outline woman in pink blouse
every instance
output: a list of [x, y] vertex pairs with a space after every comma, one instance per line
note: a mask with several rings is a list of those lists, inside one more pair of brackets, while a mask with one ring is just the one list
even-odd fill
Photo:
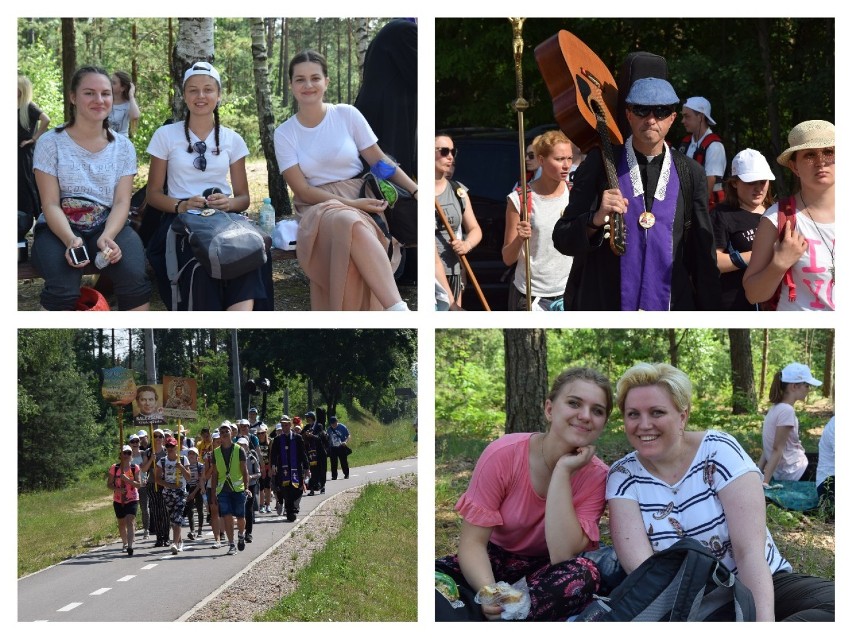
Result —
[[[463, 520], [457, 555], [438, 559], [435, 568], [475, 592], [498, 581], [514, 583], [524, 577], [529, 588], [531, 604], [528, 620], [563, 620], [583, 609], [600, 586], [600, 574], [594, 562], [578, 556], [582, 551], [596, 549], [600, 538], [599, 521], [605, 506], [605, 485], [608, 468], [595, 454], [594, 443], [601, 434], [613, 407], [611, 382], [599, 372], [586, 368], [571, 368], [558, 375], [544, 405], [544, 416], [549, 426], [545, 432], [507, 434], [488, 446], [478, 460], [469, 487], [455, 506]], [[501, 606], [482, 605], [482, 614], [489, 620], [500, 619]]]

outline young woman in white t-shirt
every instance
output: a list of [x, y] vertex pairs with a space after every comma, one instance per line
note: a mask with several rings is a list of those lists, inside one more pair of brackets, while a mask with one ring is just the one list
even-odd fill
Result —
[[743, 285], [750, 303], [760, 303], [770, 299], [780, 283], [782, 288], [777, 310], [834, 310], [835, 259], [835, 132], [833, 123], [819, 120], [801, 122], [790, 131], [788, 138], [789, 147], [777, 157], [778, 165], [789, 167], [801, 183], [801, 189], [795, 195], [795, 231], [788, 224], [779, 238], [779, 203], [769, 208], [760, 223], [753, 243], [751, 259], [743, 278]]
[[[242, 212], [249, 208], [250, 199], [245, 160], [250, 152], [240, 134], [220, 124], [221, 79], [217, 70], [207, 62], [197, 62], [185, 72], [183, 82], [183, 98], [188, 112], [184, 120], [162, 126], [155, 132], [147, 149], [151, 156], [147, 198], [152, 206], [168, 214], [195, 212], [210, 208], [223, 211]], [[191, 291], [181, 285], [182, 300], [191, 301], [193, 310], [254, 310], [255, 301], [267, 297], [261, 268], [227, 281], [213, 279], [202, 267], [194, 271]], [[165, 259], [162, 245], [166, 238], [162, 230], [148, 247], [149, 259], [158, 277], [161, 295], [171, 301], [170, 287], [165, 272]], [[194, 256], [188, 244], [179, 242], [178, 267], [182, 267]], [[172, 215], [165, 215], [162, 224], [172, 224]]]
[[802, 480], [813, 481], [816, 470], [816, 461], [809, 467], [809, 462], [799, 437], [799, 423], [795, 411], [795, 403], [806, 399], [811, 388], [821, 386], [822, 382], [813, 378], [810, 369], [806, 365], [793, 362], [774, 375], [770, 389], [769, 398], [773, 405], [765, 416], [762, 435], [763, 450], [757, 467], [764, 473], [764, 485], [770, 484], [774, 480], [798, 481]]
[[387, 202], [373, 197], [360, 197], [361, 157], [396, 184], [417, 196], [417, 185], [381, 151], [377, 139], [361, 112], [347, 104], [332, 105], [323, 101], [329, 81], [325, 57], [308, 49], [296, 55], [289, 64], [290, 87], [298, 107], [297, 113], [275, 129], [275, 157], [285, 180], [294, 193], [294, 204], [300, 219], [297, 241], [297, 253], [300, 264], [311, 282], [311, 310], [409, 310], [400, 295], [393, 276], [398, 250], [393, 248], [389, 257], [389, 241], [371, 213], [383, 220]]

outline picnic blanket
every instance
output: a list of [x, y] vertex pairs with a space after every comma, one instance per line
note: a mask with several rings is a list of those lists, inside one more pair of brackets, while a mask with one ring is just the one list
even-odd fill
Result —
[[764, 493], [767, 500], [784, 509], [798, 511], [806, 511], [818, 507], [818, 497], [815, 482], [797, 481], [777, 481], [773, 480], [770, 484], [771, 488], [764, 488]]

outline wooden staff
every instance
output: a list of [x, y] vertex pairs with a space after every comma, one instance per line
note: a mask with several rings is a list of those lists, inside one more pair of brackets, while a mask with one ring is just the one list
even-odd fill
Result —
[[[520, 207], [519, 211], [520, 221], [525, 222], [529, 220], [526, 172], [526, 149], [524, 129], [524, 111], [528, 108], [529, 104], [523, 97], [522, 66], [521, 62], [523, 49], [522, 26], [526, 18], [509, 18], [513, 31], [513, 46], [515, 66], [516, 86], [516, 98], [512, 104], [517, 113], [518, 123], [520, 177], [519, 182], [521, 189], [519, 200]], [[526, 293], [527, 311], [532, 311], [530, 238], [524, 238], [524, 245], [526, 276]]]
[[[491, 310], [480, 287], [465, 255], [459, 255], [458, 257], [465, 269], [485, 310], [489, 311]], [[453, 242], [456, 240], [456, 236], [450, 224], [446, 215], [436, 198], [435, 203], [436, 210], [443, 224], [449, 235], [450, 241]]]

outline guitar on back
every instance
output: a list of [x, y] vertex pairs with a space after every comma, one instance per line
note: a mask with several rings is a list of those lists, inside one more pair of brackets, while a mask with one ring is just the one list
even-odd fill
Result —
[[[535, 48], [535, 56], [540, 70], [551, 95], [556, 119], [563, 132], [585, 153], [595, 145], [600, 144], [609, 189], [619, 188], [612, 144], [623, 144], [623, 138], [613, 115], [618, 101], [618, 89], [611, 73], [594, 52], [584, 43], [568, 31], [562, 30]], [[613, 254], [620, 256], [626, 252], [626, 230], [622, 215], [614, 214], [605, 228]]]

